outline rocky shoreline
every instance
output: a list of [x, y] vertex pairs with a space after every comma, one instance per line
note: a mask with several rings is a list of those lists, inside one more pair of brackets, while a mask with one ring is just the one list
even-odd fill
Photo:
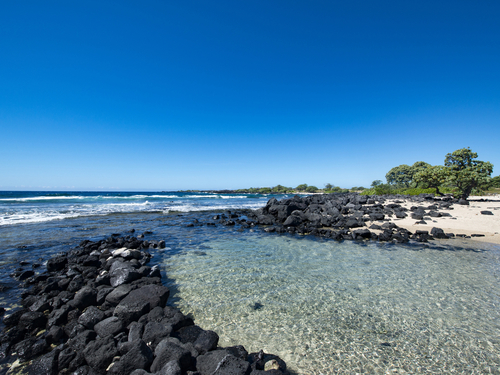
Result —
[[[445, 233], [443, 229], [434, 227], [430, 230], [417, 230], [413, 233], [407, 229], [399, 227], [390, 219], [395, 218], [401, 219], [409, 216], [415, 220], [415, 224], [425, 225], [434, 218], [441, 217], [451, 217], [450, 212], [453, 204], [469, 205], [468, 201], [454, 198], [450, 196], [436, 197], [430, 194], [422, 194], [418, 196], [403, 196], [399, 195], [383, 196], [368, 196], [355, 193], [336, 193], [301, 197], [297, 196], [280, 200], [273, 198], [268, 201], [265, 207], [247, 213], [248, 220], [238, 220], [244, 227], [256, 225], [263, 226], [266, 232], [287, 233], [318, 236], [338, 240], [369, 240], [404, 243], [413, 240], [419, 242], [427, 242], [428, 240], [458, 237], [479, 237], [485, 235], [479, 234], [466, 235], [450, 233]], [[231, 218], [221, 217], [220, 222], [227, 225], [235, 222]], [[413, 205], [408, 209], [402, 205], [410, 201]], [[482, 215], [492, 215], [491, 211], [481, 211]]]
[[85, 240], [77, 247], [48, 260], [46, 271], [36, 274], [33, 270], [20, 271], [14, 276], [24, 282], [25, 289], [22, 294], [22, 308], [3, 318], [5, 327], [0, 337], [0, 360], [11, 365], [8, 373], [98, 375], [96, 374], [135, 375], [157, 374], [162, 375], [195, 375], [230, 374], [235, 375], [288, 374], [285, 363], [277, 356], [262, 352], [249, 354], [243, 346], [218, 347], [219, 336], [213, 331], [205, 330], [194, 324], [193, 319], [182, 314], [178, 309], [167, 304], [170, 292], [161, 282], [162, 275], [158, 266], [148, 266], [151, 256], [148, 249], [165, 247], [164, 241], [147, 241], [139, 237], [114, 235], [97, 242]]

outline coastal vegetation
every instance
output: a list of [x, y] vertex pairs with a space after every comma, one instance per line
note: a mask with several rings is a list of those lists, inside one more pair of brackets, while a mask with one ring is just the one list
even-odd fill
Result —
[[493, 163], [477, 160], [478, 154], [467, 147], [445, 155], [444, 165], [431, 165], [423, 161], [419, 161], [410, 166], [405, 164], [394, 167], [386, 174], [386, 185], [380, 180], [373, 181], [371, 188], [362, 193], [368, 195], [375, 194], [377, 195], [394, 194], [417, 195], [423, 193], [429, 193], [438, 195], [451, 194], [458, 198], [466, 199], [470, 194], [479, 194], [500, 188], [500, 176], [490, 178], [493, 170]]
[[[263, 187], [253, 188], [255, 187], [241, 189], [229, 190], [201, 191], [203, 192], [226, 193], [256, 194], [297, 194], [326, 193], [324, 194], [333, 193], [360, 192], [367, 188], [361, 187], [352, 187], [351, 189], [347, 189], [332, 185], [331, 183], [327, 183], [323, 189], [321, 189], [314, 185], [310, 185], [303, 183], [294, 188], [281, 185], [277, 185], [273, 187]], [[188, 192], [201, 192], [197, 191], [189, 190]]]
[[465, 199], [472, 194], [500, 193], [500, 176], [492, 177], [493, 163], [477, 160], [478, 154], [467, 147], [445, 155], [444, 165], [432, 165], [424, 161], [417, 161], [411, 165], [403, 164], [391, 168], [385, 176], [386, 184], [381, 180], [374, 180], [368, 189], [362, 186], [347, 188], [342, 188], [327, 182], [322, 189], [315, 186], [304, 183], [294, 187], [289, 187], [279, 184], [272, 187], [254, 187], [232, 190], [214, 190], [210, 191], [188, 190], [187, 192], [233, 193], [242, 194], [277, 194], [346, 193], [355, 192], [365, 195], [379, 195], [396, 194], [407, 195], [432, 194], [441, 196], [445, 194], [451, 194], [457, 198]]

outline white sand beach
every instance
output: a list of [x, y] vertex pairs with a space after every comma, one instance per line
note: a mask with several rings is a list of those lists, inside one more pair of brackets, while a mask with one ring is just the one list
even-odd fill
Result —
[[[464, 234], [468, 236], [475, 234], [483, 234], [485, 237], [472, 237], [473, 240], [498, 244], [500, 244], [500, 196], [473, 196], [469, 197], [469, 206], [465, 205], [453, 204], [449, 209], [443, 211], [450, 213], [452, 217], [424, 217], [424, 221], [428, 224], [416, 224], [417, 220], [412, 219], [410, 215], [403, 219], [391, 218], [392, 222], [401, 227], [409, 230], [414, 233], [417, 230], [430, 230], [434, 227], [443, 229], [445, 233]], [[408, 201], [399, 204], [407, 208], [418, 205], [415, 202]], [[489, 215], [481, 214], [481, 211], [490, 211], [494, 215]], [[489, 200], [489, 202], [481, 202], [480, 199]], [[386, 201], [387, 204], [392, 202]]]

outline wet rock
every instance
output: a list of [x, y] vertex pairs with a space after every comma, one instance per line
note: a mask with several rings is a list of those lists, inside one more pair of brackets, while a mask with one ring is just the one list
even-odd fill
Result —
[[274, 217], [271, 215], [258, 215], [257, 218], [258, 223], [262, 225], [272, 225], [274, 222]]
[[123, 321], [115, 316], [112, 316], [101, 321], [94, 326], [94, 330], [98, 336], [103, 337], [110, 336], [108, 335], [114, 336], [123, 331], [124, 329], [124, 325]]
[[66, 256], [62, 255], [49, 259], [47, 263], [47, 271], [50, 272], [56, 272], [62, 270], [66, 266], [67, 262], [68, 261]]
[[72, 306], [81, 310], [91, 305], [96, 304], [97, 296], [97, 290], [90, 287], [83, 287], [76, 293], [74, 298], [71, 304]]
[[143, 315], [148, 313], [153, 308], [157, 306], [164, 307], [169, 295], [169, 289], [162, 285], [147, 285], [132, 291], [116, 306], [113, 314], [123, 320], [127, 324], [138, 319]]
[[28, 375], [53, 375], [57, 374], [58, 370], [58, 358], [60, 350], [56, 348], [55, 349], [34, 361], [28, 368]]
[[176, 332], [175, 335], [182, 343], [186, 343], [189, 342], [193, 343], [197, 340], [199, 336], [203, 331], [203, 329], [198, 326], [194, 325], [191, 326], [183, 327]]
[[123, 284], [127, 284], [131, 282], [140, 278], [141, 277], [140, 273], [136, 270], [132, 268], [119, 268], [114, 270], [110, 272], [110, 284], [113, 288]]
[[7, 315], [3, 318], [3, 323], [8, 327], [12, 326], [17, 325], [21, 316], [29, 310], [23, 309], [22, 310], [18, 310], [11, 314]]
[[228, 347], [224, 348], [223, 349], [227, 351], [232, 355], [238, 358], [246, 360], [248, 356], [248, 353], [245, 348], [241, 345], [237, 345], [237, 346]]
[[47, 343], [52, 344], [56, 344], [60, 343], [64, 336], [64, 331], [61, 327], [57, 326], [52, 326], [48, 331], [45, 337]]
[[[272, 354], [268, 354], [261, 350], [260, 352], [256, 353], [252, 353], [247, 357], [250, 363], [253, 370], [276, 371], [276, 363], [278, 366], [279, 373], [287, 374], [288, 372], [286, 367], [286, 363], [279, 357]], [[267, 364], [269, 369], [265, 370]]]
[[187, 317], [178, 309], [174, 307], [170, 306], [166, 306], [164, 309], [164, 313], [165, 317], [161, 321], [166, 324], [170, 324], [173, 326], [173, 330], [176, 331], [184, 327], [190, 326], [194, 324], [193, 320], [191, 318]]
[[168, 325], [158, 322], [149, 322], [145, 325], [142, 339], [154, 350], [158, 344], [160, 342], [166, 337], [170, 336], [172, 329], [172, 325]]
[[44, 353], [47, 347], [47, 342], [43, 339], [38, 339], [31, 337], [21, 341], [14, 346], [14, 350], [20, 358], [24, 361], [31, 359]]
[[142, 337], [144, 330], [144, 324], [137, 322], [132, 322], [129, 326], [128, 341], [134, 341], [142, 338]]
[[155, 358], [151, 366], [151, 371], [154, 372], [160, 371], [168, 362], [174, 361], [178, 363], [182, 371], [186, 371], [191, 368], [191, 353], [186, 349], [170, 341], [168, 337], [159, 343], [156, 348], [154, 354], [155, 354]]
[[86, 330], [72, 338], [68, 341], [68, 344], [74, 351], [79, 352], [83, 351], [87, 344], [96, 339], [97, 335], [95, 331], [91, 330]]
[[85, 284], [84, 281], [83, 277], [81, 275], [77, 275], [71, 280], [67, 287], [67, 291], [72, 292], [76, 292], [83, 288]]
[[108, 372], [108, 374], [121, 375], [128, 375], [133, 371], [137, 369], [148, 369], [153, 361], [154, 358], [153, 353], [146, 343], [140, 339], [129, 343], [126, 354], [122, 355], [119, 361], [114, 364]]
[[30, 311], [30, 312], [23, 313], [19, 319], [19, 326], [28, 331], [31, 331], [37, 328], [45, 328], [47, 321], [47, 317], [41, 312], [34, 312]]
[[89, 343], [85, 348], [83, 352], [84, 357], [89, 366], [95, 370], [101, 372], [105, 372], [107, 368], [112, 362], [113, 358], [118, 354], [118, 351], [113, 338], [110, 336], [98, 339]]
[[60, 351], [58, 357], [58, 366], [61, 370], [64, 369], [69, 369], [70, 367], [70, 363], [74, 360], [77, 355], [77, 354], [72, 348], [68, 347], [63, 350]]
[[197, 369], [201, 375], [217, 374], [218, 375], [247, 375], [250, 373], [251, 369], [249, 362], [236, 357], [225, 350], [214, 350], [198, 357], [197, 360]]
[[[181, 369], [179, 365], [176, 361], [171, 361], [167, 363], [166, 363], [160, 371], [155, 374], [157, 375], [181, 375], [182, 373]], [[199, 375], [199, 373], [197, 372], [193, 372], [189, 371], [188, 370], [187, 375]]]
[[22, 281], [27, 279], [35, 274], [34, 271], [30, 270], [25, 270], [27, 271], [23, 271], [19, 274], [18, 279]]
[[[144, 250], [129, 251], [134, 248], [161, 247], [161, 243], [154, 241], [139, 241], [129, 237], [112, 236], [98, 242], [84, 241], [66, 254], [52, 258], [46, 272], [28, 278], [26, 284], [32, 287], [22, 293], [24, 308], [4, 318], [4, 322], [8, 330], [1, 335], [0, 346], [0, 357], [6, 357], [16, 351], [23, 360], [39, 357], [27, 369], [34, 374], [56, 374], [97, 375], [106, 372], [113, 374], [149, 374], [150, 370], [158, 375], [199, 375], [195, 368], [196, 358], [216, 350], [218, 342], [218, 334], [195, 326], [192, 318], [184, 316], [177, 308], [165, 306], [169, 295], [169, 290], [161, 284], [161, 273], [158, 265], [150, 267], [146, 265], [152, 256]], [[238, 373], [245, 361], [246, 352], [242, 346], [228, 349], [229, 357], [221, 360], [217, 373]], [[120, 278], [123, 272], [139, 275], [135, 280], [125, 277], [125, 283], [111, 287], [111, 277]], [[295, 216], [304, 217], [304, 212], [296, 212]], [[311, 223], [306, 230], [317, 230]], [[47, 354], [42, 355], [56, 345], [60, 345]], [[297, 211], [300, 205], [295, 204], [292, 211]], [[308, 218], [314, 218], [317, 213], [310, 213]], [[126, 246], [126, 250], [115, 251]], [[113, 251], [116, 257], [110, 259]], [[247, 223], [238, 219], [238, 223]]]
[[61, 308], [53, 310], [49, 315], [47, 324], [48, 326], [59, 325], [66, 323], [68, 314], [71, 308], [69, 306], [65, 305], [61, 307]]
[[205, 330], [199, 334], [197, 338], [194, 342], [194, 347], [200, 354], [204, 354], [209, 351], [215, 350], [219, 341], [219, 337], [215, 331]]
[[129, 294], [134, 288], [133, 286], [129, 285], [120, 285], [113, 290], [109, 293], [107, 295], [105, 299], [105, 301], [109, 303], [110, 305], [115, 306]]
[[78, 319], [78, 323], [82, 325], [88, 329], [93, 329], [95, 325], [101, 321], [105, 318], [105, 313], [98, 308], [94, 306], [89, 306], [82, 314]]
[[[148, 372], [145, 370], [141, 369], [138, 369], [134, 370], [134, 371], [129, 374], [131, 375], [150, 375], [152, 374]], [[178, 375], [181, 375], [180, 370]], [[163, 375], [162, 373], [161, 375]]]

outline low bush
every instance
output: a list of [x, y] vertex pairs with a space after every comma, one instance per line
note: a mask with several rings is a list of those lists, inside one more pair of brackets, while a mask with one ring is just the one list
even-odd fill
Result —
[[436, 195], [436, 188], [429, 188], [425, 189], [421, 188], [393, 188], [387, 184], [383, 184], [370, 189], [367, 189], [360, 193], [362, 195], [385, 195], [394, 194], [409, 195], [432, 194]]

